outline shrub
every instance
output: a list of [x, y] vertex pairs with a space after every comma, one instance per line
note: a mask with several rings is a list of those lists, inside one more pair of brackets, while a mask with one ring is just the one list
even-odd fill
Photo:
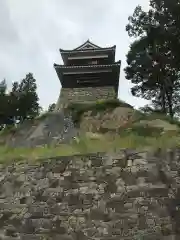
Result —
[[158, 137], [162, 134], [163, 130], [163, 128], [147, 126], [132, 126], [128, 128], [121, 127], [123, 128], [120, 128], [119, 132], [122, 137], [125, 136], [129, 136], [127, 135], [133, 134], [134, 136], [151, 137]]
[[163, 131], [163, 128], [156, 127], [146, 126], [134, 126], [131, 128], [131, 132], [140, 136], [149, 137], [156, 137], [160, 136]]
[[9, 125], [11, 126], [6, 126], [5, 128], [0, 131], [0, 136], [5, 136], [9, 134], [13, 134], [17, 131], [17, 127], [14, 125]]
[[159, 119], [169, 122], [170, 124], [174, 124], [178, 126], [179, 128], [180, 126], [180, 122], [177, 118], [173, 117], [175, 118], [172, 118], [168, 115], [155, 111], [151, 111], [153, 112], [146, 113], [140, 112], [140, 119], [138, 120], [152, 120]]

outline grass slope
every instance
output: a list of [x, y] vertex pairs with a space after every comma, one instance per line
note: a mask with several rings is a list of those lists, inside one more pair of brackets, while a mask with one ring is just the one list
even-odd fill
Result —
[[161, 147], [162, 148], [174, 147], [178, 147], [180, 142], [180, 136], [174, 136], [164, 135], [157, 137], [153, 137], [141, 136], [136, 133], [128, 133], [130, 134], [119, 136], [121, 135], [113, 136], [110, 134], [103, 135], [99, 134], [96, 137], [82, 136], [73, 140], [70, 144], [60, 144], [56, 146], [45, 146], [33, 148], [10, 148], [6, 146], [0, 146], [0, 162], [3, 163], [11, 161], [17, 161], [25, 159], [28, 160], [36, 160], [40, 158], [45, 158], [57, 156], [69, 156], [79, 154], [93, 153], [100, 152], [108, 152], [115, 151], [118, 149], [124, 148], [143, 149], [147, 147], [150, 147], [154, 149]]
[[[60, 144], [56, 146], [46, 145], [41, 147], [31, 148], [18, 148], [14, 149], [4, 145], [0, 145], [0, 163], [7, 163], [11, 161], [32, 160], [36, 160], [50, 157], [61, 156], [69, 156], [73, 155], [90, 153], [103, 152], [108, 152], [115, 151], [119, 149], [124, 148], [143, 149], [149, 147], [154, 149], [159, 148], [165, 148], [180, 147], [180, 136], [179, 131], [163, 131], [163, 127], [154, 127], [146, 125], [132, 125], [135, 124], [131, 122], [120, 129], [117, 133], [108, 132], [103, 134], [101, 133], [94, 133], [90, 132], [82, 133], [68, 144]], [[131, 106], [118, 100], [111, 100], [109, 101], [99, 101], [95, 103], [87, 104], [74, 104], [70, 105], [66, 111], [71, 111], [75, 123], [79, 123], [84, 113], [88, 111], [95, 115], [100, 112], [107, 111], [111, 111], [118, 107], [123, 107], [132, 108]], [[180, 125], [177, 120], [173, 120], [165, 116], [157, 114], [143, 114], [137, 111], [136, 112], [137, 117], [136, 120], [136, 124], [142, 120], [146, 120], [151, 121], [155, 119], [160, 119], [165, 122], [173, 124], [179, 127]], [[5, 130], [0, 134], [4, 135], [8, 135], [8, 131], [13, 131], [9, 129], [10, 130]], [[44, 119], [47, 115], [43, 116], [38, 119], [38, 121]]]

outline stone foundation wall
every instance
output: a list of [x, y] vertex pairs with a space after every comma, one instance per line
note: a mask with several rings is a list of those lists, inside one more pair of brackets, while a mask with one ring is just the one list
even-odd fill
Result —
[[114, 87], [108, 86], [106, 87], [96, 87], [78, 88], [62, 88], [60, 94], [56, 107], [55, 111], [56, 111], [67, 105], [68, 103], [73, 102], [82, 102], [95, 101], [99, 100], [114, 99], [116, 96], [115, 92]]
[[174, 152], [174, 155], [166, 155], [163, 161], [167, 160], [167, 164], [162, 164], [158, 165], [160, 158], [149, 153], [145, 153], [133, 154], [132, 151], [121, 151], [116, 154], [93, 154], [80, 156], [60, 157], [45, 160], [38, 163], [29, 162], [0, 165], [0, 238], [6, 240], [16, 240], [20, 239], [27, 240], [60, 240], [136, 240], [144, 239], [142, 240], [162, 239], [167, 240], [180, 239], [179, 204], [178, 200], [180, 177], [179, 178], [180, 165], [177, 160], [180, 155], [180, 152]]

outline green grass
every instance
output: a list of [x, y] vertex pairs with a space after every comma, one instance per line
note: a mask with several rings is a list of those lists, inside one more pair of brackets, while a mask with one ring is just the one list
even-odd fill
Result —
[[[167, 131], [169, 132], [164, 133], [162, 128], [142, 126], [133, 126], [132, 121], [129, 125], [125, 126], [121, 129], [120, 129], [118, 134], [108, 132], [105, 134], [99, 134], [99, 137], [93, 138], [89, 136], [85, 135], [81, 135], [78, 139], [74, 140], [69, 144], [61, 144], [57, 146], [47, 146], [32, 148], [18, 148], [14, 149], [3, 145], [0, 146], [0, 163], [8, 163], [14, 161], [22, 161], [26, 160], [35, 161], [49, 158], [57, 156], [70, 156], [80, 154], [86, 154], [91, 153], [102, 152], [115, 151], [122, 148], [126, 148], [143, 149], [149, 147], [154, 149], [158, 148], [179, 147], [180, 145], [180, 136], [179, 132]], [[111, 110], [117, 107], [125, 107], [132, 108], [130, 105], [120, 101], [117, 99], [113, 99], [115, 100], [100, 101], [93, 103], [75, 104], [75, 103], [68, 106], [67, 111], [71, 111], [73, 119], [75, 123], [80, 123], [81, 117], [85, 112], [90, 111], [92, 115], [101, 112]], [[135, 110], [135, 122], [142, 120], [150, 120], [159, 119], [164, 120], [172, 124], [180, 125], [179, 121], [177, 119], [173, 119], [173, 120], [168, 117], [161, 114], [154, 113], [148, 114], [141, 113], [140, 111]], [[43, 114], [34, 120], [38, 122], [46, 118], [47, 116], [53, 114], [48, 112]], [[9, 133], [15, 129], [5, 129], [0, 132], [0, 137]]]
[[31, 149], [25, 148], [19, 148], [13, 149], [6, 146], [0, 146], [0, 163], [8, 163], [14, 161], [24, 161], [22, 160], [38, 161], [42, 159], [46, 159], [51, 157], [60, 156], [70, 156], [80, 154], [84, 154], [100, 152], [113, 152], [119, 149], [124, 148], [143, 149], [149, 147], [154, 149], [159, 148], [178, 147], [180, 144], [180, 136], [173, 136], [169, 137], [167, 134], [157, 137], [149, 137], [141, 136], [136, 133], [131, 133], [127, 135], [111, 135], [113, 134], [98, 135], [101, 137], [94, 139], [90, 138], [86, 136], [82, 136], [75, 141], [74, 139], [70, 144], [61, 144], [55, 147], [51, 146], [36, 147]]
[[15, 133], [17, 130], [18, 129], [14, 126], [10, 126], [6, 127], [0, 131], [0, 137], [6, 136], [6, 135]]
[[153, 137], [157, 138], [159, 136], [163, 133], [163, 128], [158, 127], [142, 126], [132, 126], [134, 125], [130, 126], [130, 128], [123, 128], [119, 129], [119, 134], [120, 132], [121, 136], [125, 135], [126, 137], [129, 133], [130, 134], [137, 136], [141, 136], [145, 138], [148, 137]]
[[174, 124], [178, 126], [179, 128], [180, 126], [180, 121], [176, 118], [174, 118], [176, 117], [172, 118], [170, 116], [160, 113], [153, 112], [151, 113], [145, 113], [139, 112], [139, 120], [147, 120], [152, 121], [150, 120], [160, 119], [165, 121], [171, 124]]

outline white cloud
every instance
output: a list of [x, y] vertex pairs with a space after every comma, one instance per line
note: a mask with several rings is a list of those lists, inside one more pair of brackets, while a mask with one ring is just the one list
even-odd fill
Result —
[[69, 49], [74, 48], [80, 45], [89, 38], [96, 44], [102, 46], [106, 46], [117, 45], [117, 49], [116, 60], [122, 59], [122, 64], [120, 82], [120, 98], [136, 106], [143, 106], [144, 100], [133, 98], [130, 92], [130, 83], [125, 78], [123, 70], [125, 66], [125, 56], [128, 50], [130, 41], [124, 27], [128, 21], [128, 16], [133, 13], [134, 8], [139, 4], [147, 8], [149, 0], [130, 0], [126, 1], [118, 0], [93, 0], [89, 1], [81, 0], [7, 0], [0, 0], [0, 79], [6, 78], [9, 82], [21, 80], [27, 72], [32, 72], [37, 80], [38, 88], [38, 92], [42, 106], [46, 107], [51, 103], [56, 101], [58, 97], [60, 89], [60, 83], [53, 67], [54, 62], [58, 63], [62, 62], [59, 52], [59, 48]]

